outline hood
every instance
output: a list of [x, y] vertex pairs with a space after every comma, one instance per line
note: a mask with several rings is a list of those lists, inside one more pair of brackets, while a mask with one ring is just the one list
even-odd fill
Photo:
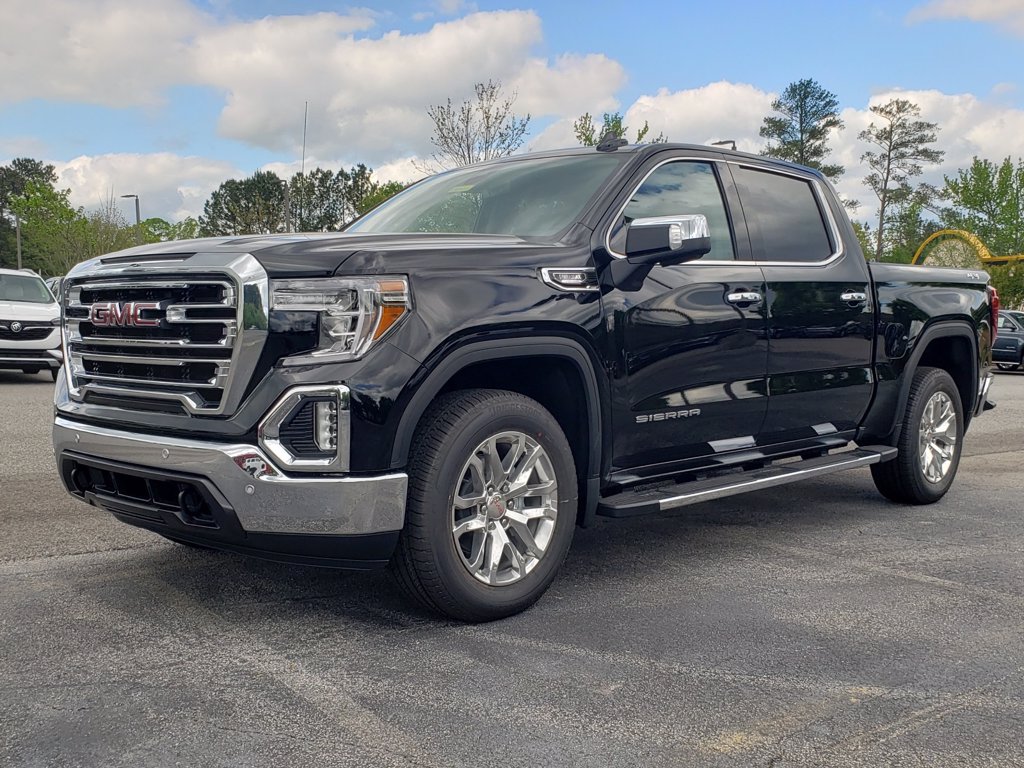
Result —
[[314, 233], [290, 234], [209, 238], [148, 244], [105, 255], [85, 264], [148, 261], [174, 256], [191, 256], [197, 253], [230, 256], [249, 252], [259, 261], [271, 278], [306, 278], [345, 274], [369, 274], [392, 270], [409, 270], [424, 266], [423, 253], [431, 254], [428, 267], [447, 266], [463, 268], [489, 262], [510, 264], [538, 260], [547, 263], [542, 255], [560, 246], [560, 242], [529, 240], [510, 235], [416, 233], [412, 234]]
[[60, 315], [60, 306], [56, 303], [44, 304], [40, 303], [4, 301], [0, 300], [0, 320], [37, 321], [49, 322]]
[[[407, 271], [423, 267], [461, 267], [478, 266], [483, 262], [507, 263], [511, 261], [536, 259], [538, 251], [544, 253], [558, 247], [559, 243], [530, 241], [515, 236], [474, 234], [368, 234], [352, 233], [317, 239], [276, 244], [253, 253], [271, 277], [315, 277], [336, 274], [371, 274], [394, 270]], [[424, 254], [430, 254], [429, 262], [424, 261]]]

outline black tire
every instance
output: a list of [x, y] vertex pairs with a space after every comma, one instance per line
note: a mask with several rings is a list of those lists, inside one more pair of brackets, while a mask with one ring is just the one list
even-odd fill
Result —
[[[934, 503], [944, 496], [955, 478], [961, 454], [964, 431], [964, 413], [959, 393], [950, 375], [943, 369], [922, 367], [915, 372], [902, 422], [902, 427], [897, 445], [898, 453], [897, 458], [871, 467], [873, 479], [878, 490], [890, 500], [900, 503], [920, 505]], [[948, 466], [937, 482], [927, 477], [919, 440], [922, 430], [922, 419], [929, 402], [939, 393], [944, 393], [955, 412], [955, 443], [952, 448]]]
[[38, 374], [42, 369], [38, 367], [31, 367], [27, 368], [23, 368], [22, 371], [24, 373], [30, 375]]
[[[474, 622], [495, 620], [521, 612], [538, 600], [551, 584], [569, 548], [576, 524], [578, 499], [577, 481], [572, 451], [556, 419], [537, 402], [518, 393], [501, 390], [473, 389], [448, 393], [434, 402], [421, 419], [410, 448], [408, 500], [405, 525], [390, 567], [402, 591], [428, 609], [459, 620]], [[526, 568], [527, 558], [514, 567], [508, 545], [499, 549], [506, 570], [516, 581], [495, 586], [481, 580], [485, 575], [474, 575], [465, 545], [456, 541], [452, 526], [456, 524], [455, 491], [464, 492], [468, 466], [475, 459], [485, 466], [479, 451], [488, 440], [500, 435], [520, 435], [524, 453], [531, 444], [542, 448], [544, 466], [553, 474], [557, 489], [553, 528], [546, 529], [546, 547], [533, 564]], [[511, 543], [522, 542], [505, 514], [516, 514], [514, 500], [472, 505], [470, 515], [490, 522], [468, 534], [473, 549], [480, 540], [478, 553], [503, 534]], [[518, 512], [524, 514], [529, 502], [524, 496]], [[505, 526], [505, 533], [491, 530], [497, 525]], [[508, 452], [502, 460], [516, 464]], [[481, 486], [486, 485], [485, 475], [479, 474]], [[501, 515], [492, 522], [490, 515]], [[494, 570], [487, 577], [498, 577]]]
[[50, 373], [53, 381], [55, 382], [58, 380], [59, 370], [60, 369], [50, 369]]

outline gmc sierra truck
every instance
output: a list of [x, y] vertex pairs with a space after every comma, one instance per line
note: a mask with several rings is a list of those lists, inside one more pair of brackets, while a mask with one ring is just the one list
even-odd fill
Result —
[[944, 496], [955, 476], [967, 426], [987, 407], [998, 300], [984, 272], [867, 263], [834, 188], [815, 170], [746, 154], [688, 145], [621, 146], [610, 140], [595, 148], [524, 155], [449, 171], [418, 182], [339, 233], [222, 237], [142, 246], [79, 264], [62, 285], [64, 370], [56, 388], [54, 446], [60, 476], [70, 494], [179, 543], [307, 564], [352, 568], [391, 567], [404, 591], [430, 609], [470, 622], [505, 617], [532, 605], [554, 580], [578, 524], [657, 512], [869, 465], [878, 490], [897, 503], [928, 504]]

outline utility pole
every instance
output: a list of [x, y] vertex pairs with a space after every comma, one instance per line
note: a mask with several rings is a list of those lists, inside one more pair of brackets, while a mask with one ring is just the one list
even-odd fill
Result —
[[22, 245], [20, 223], [20, 217], [15, 213], [16, 233], [16, 242], [17, 264], [18, 270], [22, 269]]

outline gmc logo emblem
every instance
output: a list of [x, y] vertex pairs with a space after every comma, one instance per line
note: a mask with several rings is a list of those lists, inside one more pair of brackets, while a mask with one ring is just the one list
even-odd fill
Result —
[[99, 327], [154, 327], [160, 325], [160, 320], [155, 318], [142, 318], [142, 312], [146, 310], [160, 310], [160, 302], [130, 302], [126, 303], [110, 302], [94, 303], [90, 309], [89, 321], [93, 325]]

